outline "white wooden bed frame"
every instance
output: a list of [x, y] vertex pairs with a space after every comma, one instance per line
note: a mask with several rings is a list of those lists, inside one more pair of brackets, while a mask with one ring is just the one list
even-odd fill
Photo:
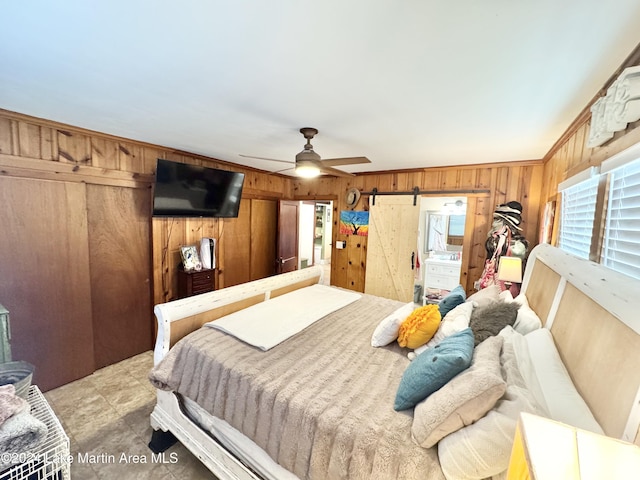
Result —
[[[640, 444], [640, 281], [631, 279], [595, 263], [579, 259], [556, 248], [542, 244], [533, 249], [528, 260], [522, 288], [532, 309], [537, 312], [546, 328], [550, 328], [561, 356], [576, 386], [607, 435]], [[316, 266], [159, 305], [154, 309], [158, 322], [158, 332], [154, 355], [155, 364], [161, 361], [175, 342], [209, 321], [265, 300], [322, 281], [322, 270]], [[175, 393], [157, 390], [157, 403], [151, 415], [151, 425], [155, 431], [170, 432], [221, 480], [256, 480], [260, 478], [231, 454], [219, 443], [185, 416]]]

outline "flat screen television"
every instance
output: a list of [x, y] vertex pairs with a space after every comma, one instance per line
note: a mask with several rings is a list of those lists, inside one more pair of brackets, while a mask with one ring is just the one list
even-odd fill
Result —
[[219, 217], [230, 218], [237, 217], [242, 194], [244, 179], [244, 173], [223, 170], [158, 159], [156, 170], [156, 178], [153, 197], [153, 216], [176, 217]]

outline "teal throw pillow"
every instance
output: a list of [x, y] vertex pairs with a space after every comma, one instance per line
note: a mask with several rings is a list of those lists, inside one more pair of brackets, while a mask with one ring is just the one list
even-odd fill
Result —
[[470, 327], [466, 329], [447, 337], [434, 347], [428, 349], [416, 357], [409, 365], [404, 372], [397, 391], [393, 410], [399, 411], [411, 408], [439, 389], [455, 376], [469, 367], [472, 359], [474, 347], [474, 336]]
[[462, 285], [459, 285], [456, 287], [439, 302], [439, 309], [441, 314], [441, 318], [445, 319], [444, 318], [448, 312], [457, 306], [463, 303], [466, 299], [466, 293]]

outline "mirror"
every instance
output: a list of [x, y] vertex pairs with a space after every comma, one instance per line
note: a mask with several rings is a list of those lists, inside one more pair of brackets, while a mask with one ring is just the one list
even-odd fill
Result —
[[446, 256], [461, 251], [463, 242], [465, 222], [466, 218], [466, 199], [462, 198], [436, 197], [431, 198], [423, 198], [422, 204], [425, 205], [423, 225], [422, 231], [425, 232], [423, 239], [423, 249], [424, 253], [439, 256]]
[[447, 239], [448, 235], [449, 219], [447, 215], [434, 212], [428, 212], [427, 217], [427, 225], [426, 230], [427, 234], [426, 251], [447, 251]]

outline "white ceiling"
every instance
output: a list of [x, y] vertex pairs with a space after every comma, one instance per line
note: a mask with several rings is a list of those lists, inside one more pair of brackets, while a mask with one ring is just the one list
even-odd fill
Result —
[[0, 6], [0, 108], [272, 171], [286, 167], [279, 163], [242, 158], [240, 153], [292, 161], [305, 142], [298, 128], [308, 126], [320, 129], [312, 144], [323, 158], [367, 155], [372, 164], [340, 168], [351, 172], [532, 159], [541, 158], [640, 41], [640, 2], [636, 0], [378, 0], [228, 0], [61, 0], [1, 1]]

